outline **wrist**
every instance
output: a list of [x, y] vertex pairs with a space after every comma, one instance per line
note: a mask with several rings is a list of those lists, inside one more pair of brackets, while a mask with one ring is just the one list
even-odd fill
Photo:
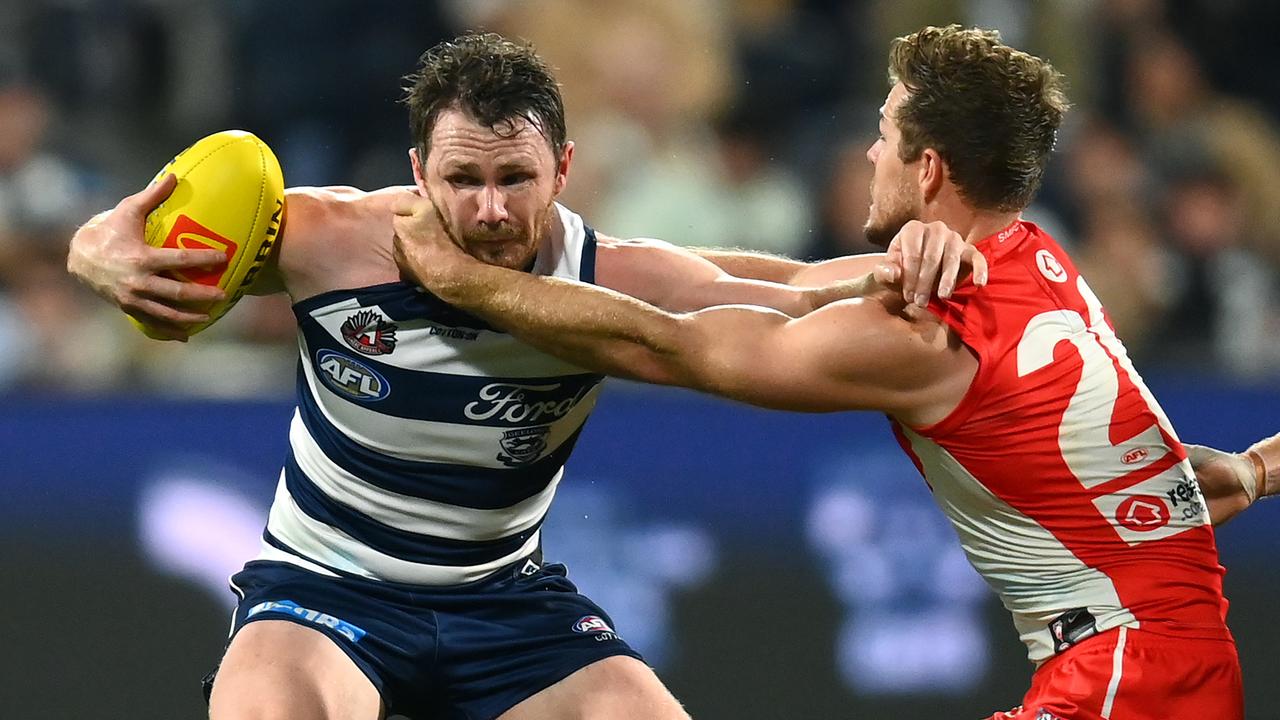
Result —
[[1258, 498], [1280, 494], [1280, 435], [1276, 435], [1251, 446], [1244, 454], [1252, 463], [1256, 477], [1258, 494]]
[[844, 280], [804, 291], [804, 296], [810, 311], [815, 310], [837, 301], [859, 297], [866, 297], [883, 288], [871, 273], [849, 280]]

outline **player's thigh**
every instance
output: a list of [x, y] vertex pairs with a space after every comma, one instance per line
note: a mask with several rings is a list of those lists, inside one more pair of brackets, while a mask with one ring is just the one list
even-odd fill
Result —
[[210, 720], [377, 720], [382, 717], [381, 699], [373, 684], [347, 655], [330, 639], [321, 632], [289, 621], [262, 620], [248, 623], [233, 638], [218, 669], [210, 701]]
[[648, 666], [636, 659], [624, 656], [614, 656], [593, 663], [525, 700], [500, 716], [499, 720], [688, 720], [689, 716]]

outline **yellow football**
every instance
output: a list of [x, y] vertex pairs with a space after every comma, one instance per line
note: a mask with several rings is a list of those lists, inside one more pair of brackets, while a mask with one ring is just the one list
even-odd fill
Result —
[[[284, 182], [281, 168], [271, 149], [252, 133], [230, 129], [204, 137], [178, 154], [156, 175], [157, 180], [172, 172], [178, 181], [171, 195], [146, 217], [145, 238], [149, 245], [159, 247], [223, 250], [227, 264], [207, 270], [170, 272], [175, 279], [220, 287], [227, 298], [209, 309], [210, 320], [191, 329], [193, 335], [219, 319], [245, 294], [271, 254], [284, 217]], [[134, 320], [134, 324], [150, 337], [157, 337], [147, 326]]]

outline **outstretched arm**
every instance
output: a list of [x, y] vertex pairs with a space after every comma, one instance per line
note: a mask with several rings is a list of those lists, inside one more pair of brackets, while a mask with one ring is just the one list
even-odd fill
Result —
[[1242, 453], [1227, 453], [1213, 448], [1189, 444], [1185, 446], [1203, 493], [1209, 506], [1212, 523], [1216, 526], [1224, 523], [1258, 500], [1280, 493], [1280, 433], [1256, 443]]
[[987, 264], [984, 256], [941, 222], [926, 223], [911, 221], [896, 235], [885, 253], [852, 255], [813, 263], [806, 263], [770, 254], [733, 250], [697, 249], [691, 250], [730, 275], [802, 287], [813, 287], [855, 278], [875, 272], [880, 281], [899, 285], [905, 302], [915, 302], [922, 307], [927, 304], [928, 296], [935, 290], [940, 297], [947, 298], [966, 272], [971, 272], [975, 284], [981, 286], [987, 283]]
[[905, 301], [924, 307], [935, 290], [941, 297], [949, 297], [958, 279], [972, 267], [976, 284], [986, 284], [986, 259], [945, 224], [912, 222], [907, 224], [892, 241], [888, 254], [850, 256], [811, 265], [763, 254], [722, 251], [693, 251], [654, 239], [623, 240], [599, 236], [596, 283], [674, 312], [690, 311], [725, 304], [763, 305], [796, 318], [836, 300], [866, 296], [878, 292], [900, 290]]
[[480, 263], [460, 251], [449, 239], [433, 207], [420, 203], [396, 219], [398, 261], [404, 270], [445, 301], [474, 313], [535, 346], [588, 369], [649, 382], [684, 386], [765, 407], [814, 412], [873, 408], [894, 412], [914, 408], [935, 392], [950, 348], [945, 330], [936, 324], [916, 324], [888, 310], [879, 300], [860, 299], [835, 303], [797, 319], [760, 307], [722, 306], [690, 313], [670, 313], [619, 293], [584, 284], [513, 271]]
[[[837, 300], [868, 295], [887, 290], [873, 274], [867, 274], [817, 287], [799, 287], [762, 280], [734, 276], [686, 249], [655, 239], [619, 239], [598, 235], [595, 280], [597, 284], [672, 312], [689, 312], [713, 306], [735, 304], [752, 305], [773, 309], [792, 317], [798, 317]], [[880, 277], [888, 278], [887, 272], [882, 271]]]

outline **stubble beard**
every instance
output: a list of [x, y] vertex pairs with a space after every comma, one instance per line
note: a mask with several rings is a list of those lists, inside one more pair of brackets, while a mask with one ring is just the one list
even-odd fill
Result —
[[[480, 228], [463, 235], [461, 245], [468, 254], [484, 263], [515, 270], [527, 270], [531, 268], [538, 250], [550, 228], [550, 213], [555, 203], [548, 203], [547, 207], [535, 215], [531, 224], [526, 227], [513, 223], [504, 223], [495, 228]], [[451, 235], [458, 236], [451, 231]]]
[[868, 242], [877, 247], [888, 248], [892, 240], [907, 223], [920, 218], [921, 210], [917, 204], [909, 201], [905, 188], [899, 188], [897, 193], [888, 198], [875, 209], [880, 211], [878, 219], [875, 212], [870, 214], [864, 228], [864, 233]]

